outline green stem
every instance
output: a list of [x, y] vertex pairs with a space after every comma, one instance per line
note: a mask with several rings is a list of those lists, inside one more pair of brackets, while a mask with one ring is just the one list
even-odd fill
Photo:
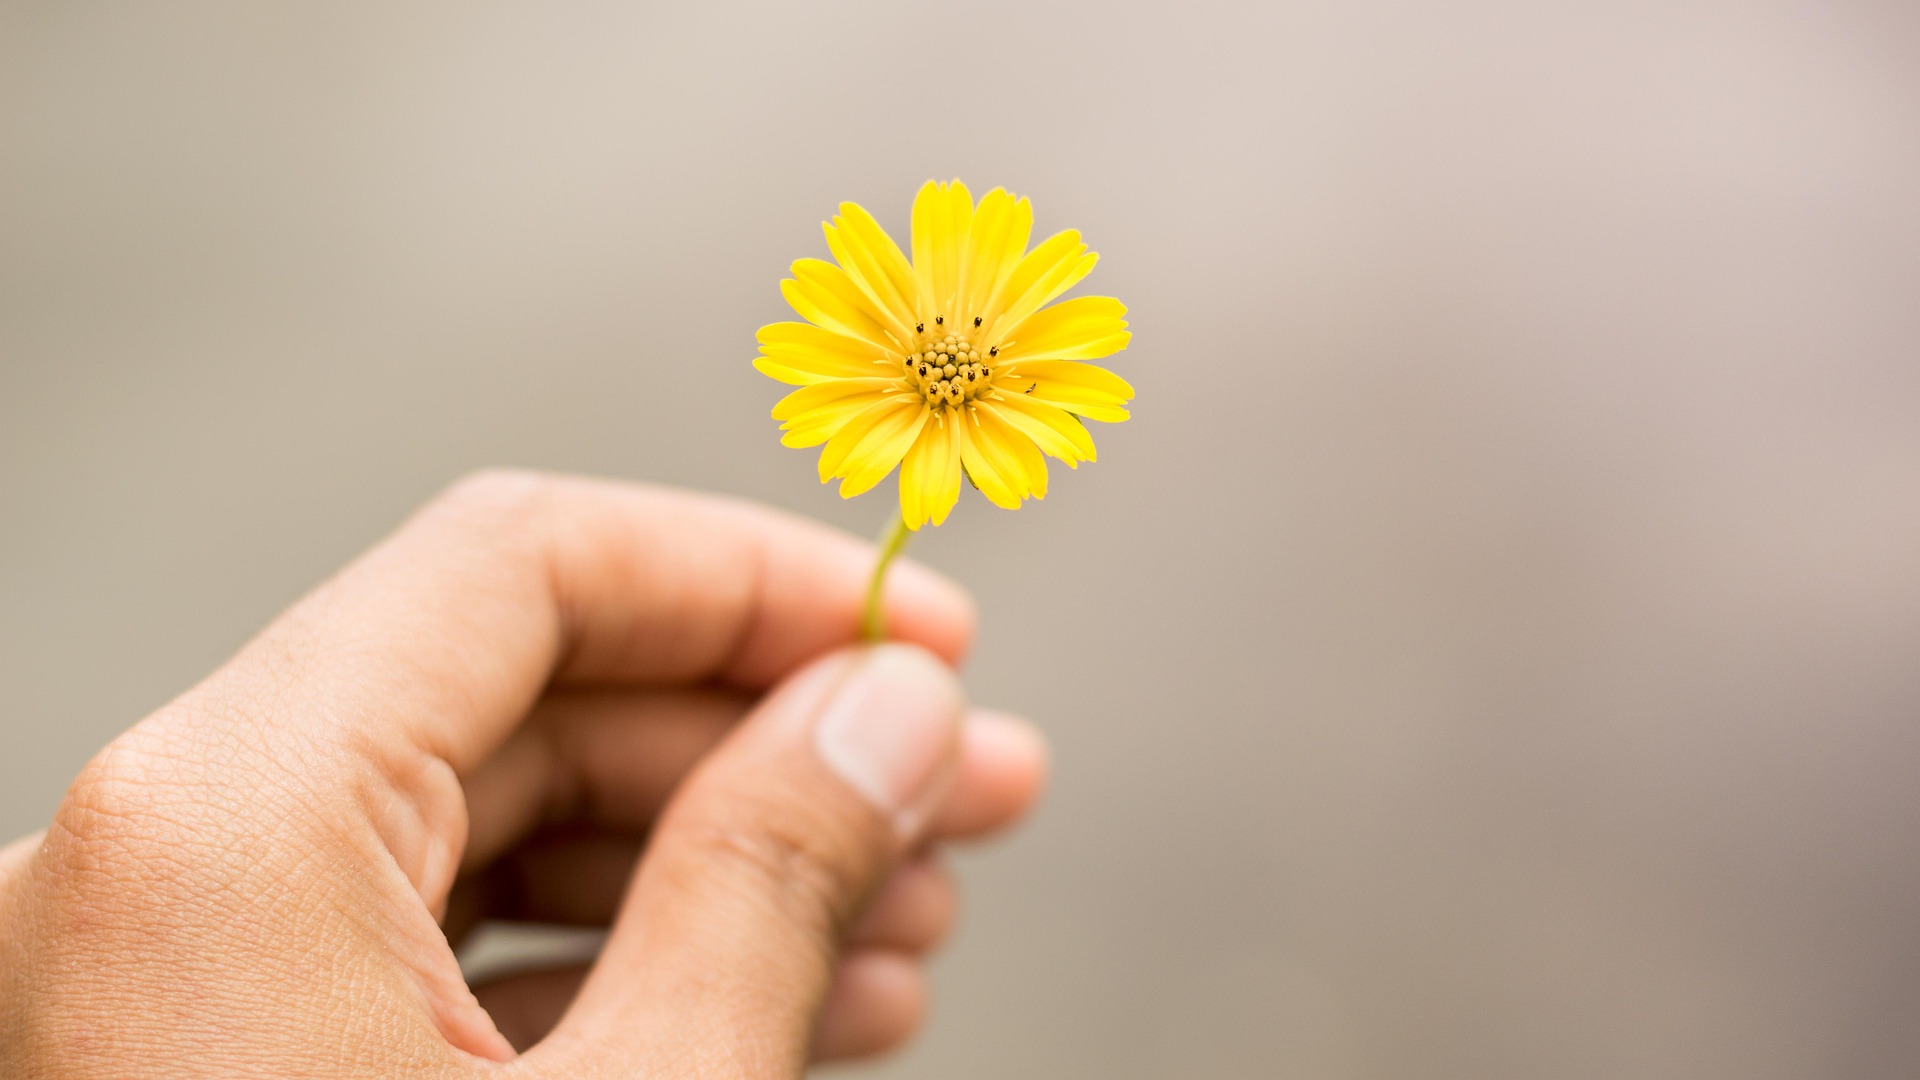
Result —
[[892, 562], [905, 546], [912, 533], [900, 514], [896, 513], [879, 543], [879, 554], [867, 590], [861, 625], [861, 637], [865, 642], [876, 643], [886, 640], [886, 632], [883, 599], [885, 577]]

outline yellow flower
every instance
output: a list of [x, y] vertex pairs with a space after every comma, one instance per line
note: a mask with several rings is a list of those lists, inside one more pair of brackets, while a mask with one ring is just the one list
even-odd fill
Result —
[[994, 504], [1011, 509], [1047, 493], [1045, 453], [1072, 466], [1095, 459], [1094, 443], [1080, 418], [1112, 422], [1127, 420], [1132, 387], [1117, 375], [1085, 361], [1116, 354], [1130, 341], [1123, 303], [1107, 297], [1082, 297], [1047, 306], [1088, 274], [1097, 260], [1075, 229], [1055, 234], [1029, 251], [1032, 205], [996, 187], [976, 203], [958, 180], [922, 186], [912, 210], [912, 262], [865, 209], [848, 202], [823, 230], [837, 264], [810, 258], [795, 262], [781, 292], [805, 322], [778, 322], [760, 328], [758, 371], [799, 388], [773, 408], [788, 447], [820, 447], [819, 473], [824, 483], [839, 477], [844, 498], [870, 490], [899, 465], [902, 520], [910, 528], [943, 523], [957, 500], [963, 473]]

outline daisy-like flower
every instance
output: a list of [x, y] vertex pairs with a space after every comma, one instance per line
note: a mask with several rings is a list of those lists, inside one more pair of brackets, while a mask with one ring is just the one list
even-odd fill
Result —
[[1133, 389], [1121, 377], [1087, 362], [1116, 353], [1129, 343], [1125, 306], [1111, 297], [1084, 297], [1051, 303], [1089, 274], [1097, 259], [1074, 229], [1055, 234], [1029, 250], [1032, 205], [996, 187], [976, 202], [958, 180], [921, 187], [912, 210], [911, 261], [865, 209], [848, 202], [823, 230], [834, 261], [799, 259], [780, 288], [803, 322], [780, 322], [761, 327], [756, 368], [776, 380], [800, 387], [773, 408], [787, 447], [823, 446], [818, 471], [823, 482], [840, 479], [843, 498], [869, 491], [898, 466], [901, 522], [908, 530], [943, 523], [957, 501], [963, 474], [994, 504], [1011, 509], [1047, 493], [1047, 454], [1073, 467], [1095, 458], [1095, 445], [1081, 419], [1124, 422]]

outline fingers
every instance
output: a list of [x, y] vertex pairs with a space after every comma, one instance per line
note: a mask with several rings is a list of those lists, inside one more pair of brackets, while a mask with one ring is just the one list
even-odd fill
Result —
[[[912, 1036], [924, 1017], [927, 997], [924, 963], [916, 957], [889, 950], [856, 948], [841, 960], [814, 1036], [810, 1057], [816, 1063], [871, 1056], [897, 1048]], [[577, 966], [518, 973], [475, 987], [475, 995], [515, 1050], [523, 1053], [544, 1039], [569, 1007], [589, 971]]]
[[922, 964], [912, 957], [880, 950], [853, 951], [842, 961], [814, 1037], [811, 1056], [816, 1062], [868, 1057], [894, 1049], [908, 1040], [921, 1024], [927, 1005], [926, 975]]
[[[905, 978], [881, 971], [878, 982], [862, 955], [875, 954], [916, 966], [950, 934], [958, 908], [957, 886], [938, 860], [923, 857], [900, 867], [878, 893], [867, 912], [847, 939], [848, 956], [842, 960], [818, 1029], [826, 1041], [815, 1040], [815, 1060], [869, 1054], [898, 1044], [913, 1028], [900, 1019], [916, 1015], [920, 977]], [[516, 1050], [523, 1052], [548, 1034], [576, 995], [588, 969], [578, 966], [512, 974], [474, 987], [475, 996]], [[524, 918], [545, 919], [580, 912], [550, 909], [525, 913]], [[909, 1001], [895, 1000], [888, 986], [902, 984]]]
[[[463, 782], [470, 824], [463, 866], [470, 871], [490, 863], [545, 823], [577, 820], [635, 834], [644, 833], [679, 782], [738, 722], [751, 705], [745, 695], [709, 690], [591, 690], [556, 691], [541, 700], [530, 719], [494, 756], [476, 768]], [[1045, 783], [1046, 751], [1043, 739], [1029, 723], [1004, 713], [976, 709], [968, 717], [963, 734], [960, 769], [954, 787], [935, 815], [929, 834], [935, 840], [972, 839], [999, 831], [1026, 814]]]
[[960, 769], [951, 794], [936, 814], [929, 833], [943, 840], [975, 839], [999, 832], [1027, 815], [1042, 793], [1047, 777], [1049, 756], [1044, 738], [1031, 723], [1010, 714], [988, 710], [973, 710], [963, 732]]
[[[517, 849], [474, 886], [483, 892], [450, 917], [446, 927], [450, 940], [485, 918], [591, 927], [608, 926], [618, 911], [643, 847], [638, 837], [601, 830], [576, 828], [545, 833]], [[926, 855], [901, 865], [875, 895], [863, 917], [849, 934], [849, 942], [910, 951], [929, 951], [948, 933], [958, 909], [958, 886], [936, 856]]]
[[[598, 964], [556, 1034], [548, 1061], [563, 1071], [592, 1067], [672, 1074], [697, 1067], [750, 1078], [798, 1076], [847, 931], [906, 850], [916, 843], [957, 770], [963, 700], [953, 672], [926, 651], [902, 644], [839, 653], [808, 667], [767, 699], [703, 764], [672, 799]], [[726, 1062], [715, 1063], [714, 1030], [728, 1031]]]
[[488, 863], [543, 822], [583, 820], [637, 832], [647, 829], [676, 786], [746, 713], [751, 702], [743, 695], [703, 689], [637, 690], [561, 690], [544, 696], [522, 728], [463, 781], [470, 820], [468, 846], [462, 862], [468, 869]]
[[[869, 544], [814, 524], [743, 502], [665, 489], [529, 474], [490, 474], [462, 483], [275, 623], [200, 692], [239, 706], [251, 733], [271, 740], [334, 733], [356, 746], [425, 750], [463, 774], [498, 748], [549, 682], [670, 684], [717, 680], [748, 688], [763, 688], [805, 660], [854, 639], [872, 551]], [[907, 563], [890, 574], [886, 603], [890, 633], [954, 661], [970, 641], [973, 614], [964, 593], [925, 569]], [[261, 701], [308, 703], [259, 717]]]
[[916, 955], [931, 952], [949, 935], [958, 916], [958, 888], [943, 864], [933, 857], [923, 857], [900, 867], [884, 885], [846, 939], [849, 947], [881, 949]]

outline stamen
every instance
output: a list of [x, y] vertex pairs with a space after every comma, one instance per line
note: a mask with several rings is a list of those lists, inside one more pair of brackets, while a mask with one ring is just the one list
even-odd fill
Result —
[[[984, 358], [977, 343], [957, 330], [945, 329], [945, 315], [937, 315], [933, 321], [934, 331], [930, 335], [924, 322], [916, 324], [916, 339], [904, 352], [904, 390], [922, 399], [939, 415], [947, 409], [970, 405], [977, 397], [993, 395], [994, 370], [982, 360], [997, 357], [998, 345], [985, 350]], [[971, 330], [976, 330], [985, 322], [982, 316], [973, 316]]]

